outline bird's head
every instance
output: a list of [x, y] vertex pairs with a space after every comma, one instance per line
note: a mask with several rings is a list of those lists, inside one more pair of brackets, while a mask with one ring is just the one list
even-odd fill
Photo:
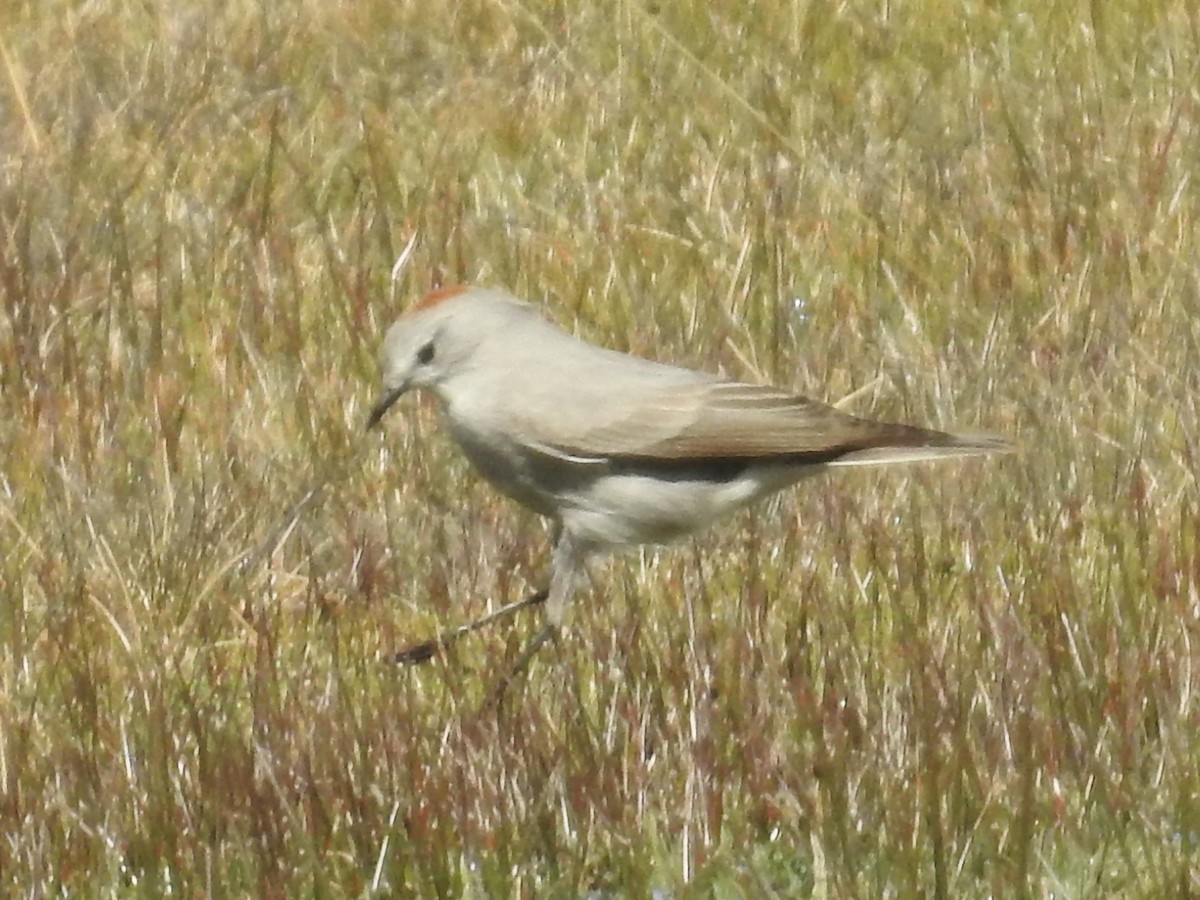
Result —
[[505, 293], [477, 288], [457, 286], [433, 291], [391, 325], [386, 334], [380, 353], [382, 390], [368, 418], [367, 430], [376, 426], [390, 407], [411, 389], [426, 388], [441, 396], [448, 380], [467, 371], [481, 343], [498, 333], [518, 312], [528, 309]]

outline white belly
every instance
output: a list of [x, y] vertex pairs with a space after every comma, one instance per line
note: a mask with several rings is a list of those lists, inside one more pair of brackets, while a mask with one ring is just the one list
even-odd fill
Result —
[[762, 497], [795, 482], [803, 475], [795, 470], [767, 469], [759, 468], [728, 481], [688, 480], [666, 480], [649, 475], [626, 473], [604, 475], [584, 489], [563, 498], [561, 520], [568, 533], [591, 552], [613, 551], [640, 544], [668, 543], [697, 532]]

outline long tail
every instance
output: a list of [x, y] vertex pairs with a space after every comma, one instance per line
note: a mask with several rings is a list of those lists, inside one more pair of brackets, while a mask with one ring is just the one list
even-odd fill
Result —
[[874, 445], [852, 450], [826, 463], [831, 467], [846, 466], [868, 466], [1016, 452], [1017, 448], [1012, 442], [1000, 436], [983, 433], [960, 433], [954, 434], [909, 426], [895, 426], [894, 443], [886, 438]]

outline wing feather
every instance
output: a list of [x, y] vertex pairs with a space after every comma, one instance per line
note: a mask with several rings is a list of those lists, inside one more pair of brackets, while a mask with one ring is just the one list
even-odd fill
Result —
[[[542, 452], [577, 463], [627, 460], [669, 464], [693, 461], [771, 461], [839, 465], [869, 465], [930, 458], [1004, 452], [1013, 448], [1006, 440], [988, 435], [956, 434], [852, 416], [821, 402], [776, 388], [733, 381], [702, 372], [665, 365], [587, 344], [532, 316], [525, 326], [525, 366], [511, 367], [511, 348], [505, 347], [487, 372], [504, 371], [503, 387], [491, 376], [489, 392], [495, 405], [490, 411], [476, 410], [477, 421], [519, 422], [523, 441]], [[573, 361], [572, 378], [547, 378], [546, 373], [563, 372], [566, 359]]]
[[617, 404], [611, 396], [602, 408], [622, 410], [620, 415], [598, 416], [592, 408], [591, 427], [576, 431], [574, 438], [549, 442], [547, 447], [557, 454], [577, 458], [617, 459], [667, 463], [703, 460], [788, 461], [851, 465], [865, 465], [996, 452], [1011, 449], [1005, 440], [987, 435], [954, 434], [902, 424], [869, 420], [846, 414], [824, 403], [769, 387], [726, 381], [682, 385]]

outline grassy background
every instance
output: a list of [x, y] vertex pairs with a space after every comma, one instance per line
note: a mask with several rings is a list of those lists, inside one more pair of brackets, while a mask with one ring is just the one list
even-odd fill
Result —
[[[1200, 21], [1191, 3], [667, 3], [397, 2], [43, 2], [6, 4], [0, 44], [0, 879], [12, 895], [513, 896], [1011, 896], [1187, 896], [1200, 892], [1200, 517], [1196, 489], [1200, 339], [1200, 136], [1196, 113]], [[387, 322], [430, 286], [466, 280], [511, 287], [587, 338], [643, 354], [784, 385], [871, 414], [1010, 433], [1024, 446], [1018, 458], [842, 475], [809, 485], [680, 547], [614, 561], [576, 605], [567, 637], [541, 657], [503, 711], [478, 712], [486, 688], [514, 658], [533, 621], [468, 638], [449, 661], [409, 671], [385, 663], [389, 651], [540, 585], [546, 529], [471, 477], [424, 403], [405, 402], [380, 436], [360, 433], [376, 388], [375, 349]], [[319, 478], [331, 485], [287, 527], [289, 507]]]

